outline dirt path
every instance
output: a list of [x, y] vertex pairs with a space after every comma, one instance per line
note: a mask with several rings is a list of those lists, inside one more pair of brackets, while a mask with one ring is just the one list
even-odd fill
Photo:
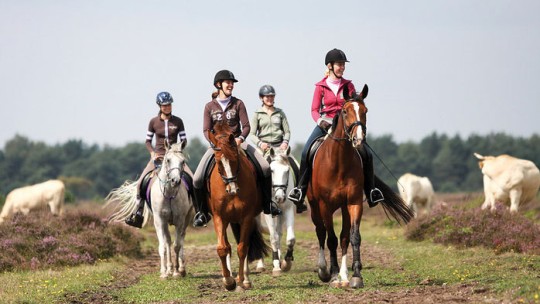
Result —
[[[371, 290], [360, 293], [353, 291], [337, 294], [329, 293], [310, 302], [315, 303], [401, 303], [405, 304], [428, 303], [511, 303], [509, 299], [501, 300], [500, 296], [496, 296], [487, 289], [481, 286], [467, 284], [447, 286], [438, 284], [428, 280], [424, 280], [415, 287], [392, 292], [376, 290]], [[112, 295], [112, 291], [129, 287], [137, 283], [142, 275], [153, 273], [157, 275], [159, 260], [158, 252], [151, 252], [146, 258], [134, 261], [129, 267], [115, 274], [115, 279], [112, 283], [102, 286], [99, 290], [80, 294], [67, 294], [61, 303], [123, 303]], [[403, 268], [393, 257], [391, 252], [386, 251], [381, 247], [363, 240], [362, 247], [362, 258], [365, 263], [365, 268], [374, 267], [381, 265], [396, 272], [404, 272]], [[224, 292], [217, 273], [215, 280], [210, 280], [198, 286], [201, 297], [196, 304], [215, 303], [214, 301], [206, 301], [201, 299], [216, 299]], [[185, 254], [190, 257], [190, 263], [196, 264], [215, 258], [216, 250], [214, 245], [201, 247], [187, 247]], [[296, 249], [308, 253], [308, 259], [316, 263], [318, 249], [316, 244], [310, 241], [297, 240]], [[299, 223], [296, 230], [313, 231], [313, 227], [310, 222], [303, 220], [304, 224]], [[266, 301], [259, 298], [253, 301]], [[191, 233], [198, 233], [194, 229]], [[316, 273], [313, 280], [317, 280]]]

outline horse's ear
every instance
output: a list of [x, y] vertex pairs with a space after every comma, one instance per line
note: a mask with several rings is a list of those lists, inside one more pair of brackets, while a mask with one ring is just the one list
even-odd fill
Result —
[[288, 144], [286, 151], [286, 155], [289, 156], [291, 149], [289, 145]]
[[276, 153], [273, 147], [271, 147], [270, 150], [270, 155], [271, 157], [275, 156]]
[[363, 99], [367, 98], [369, 89], [368, 88], [367, 84], [364, 84], [364, 86], [361, 92], [361, 95]]
[[229, 139], [228, 137], [229, 142], [235, 142], [235, 138], [234, 134], [230, 133], [229, 135]]

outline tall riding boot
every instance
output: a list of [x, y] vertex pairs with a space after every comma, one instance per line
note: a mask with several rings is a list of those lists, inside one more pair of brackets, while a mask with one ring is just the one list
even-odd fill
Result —
[[364, 189], [369, 207], [372, 208], [378, 205], [378, 203], [384, 200], [384, 197], [382, 193], [379, 189], [375, 187], [374, 177], [373, 160], [371, 152], [364, 145], [360, 151], [363, 163], [364, 183]]
[[141, 198], [141, 197], [138, 193], [137, 198], [137, 202], [138, 206], [135, 212], [125, 219], [125, 223], [131, 226], [138, 228], [142, 228], [142, 226], [144, 219], [144, 214], [143, 216], [145, 200]]
[[272, 200], [272, 182], [271, 177], [266, 178], [262, 176], [263, 180], [262, 187], [263, 209], [264, 214], [270, 214], [274, 217], [282, 214], [282, 212], [277, 204], [273, 201]]
[[193, 224], [194, 227], [206, 227], [208, 222], [211, 217], [209, 214], [207, 202], [206, 197], [205, 189], [200, 189], [194, 188], [194, 206], [196, 213], [194, 217]]
[[289, 200], [290, 200], [296, 205], [297, 209], [297, 213], [301, 213], [308, 210], [305, 204], [305, 198], [307, 191], [307, 186], [309, 178], [309, 174], [308, 170], [303, 170], [297, 186], [291, 190], [288, 196]]

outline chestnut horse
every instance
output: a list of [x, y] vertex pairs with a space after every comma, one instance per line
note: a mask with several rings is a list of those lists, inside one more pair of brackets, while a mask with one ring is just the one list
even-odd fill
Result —
[[[322, 282], [330, 282], [333, 287], [345, 287], [349, 286], [347, 267], [347, 251], [350, 242], [353, 250], [353, 260], [352, 265], [353, 275], [350, 282], [350, 288], [360, 288], [364, 286], [361, 271], [362, 267], [360, 253], [361, 236], [360, 231], [360, 224], [363, 211], [364, 181], [362, 160], [360, 156], [360, 149], [365, 149], [366, 121], [367, 108], [364, 103], [364, 99], [367, 95], [368, 89], [366, 84], [360, 94], [349, 100], [343, 105], [342, 109], [334, 118], [331, 134], [323, 142], [314, 158], [313, 165], [313, 173], [309, 183], [307, 195], [311, 208], [311, 217], [315, 226], [319, 244], [318, 275]], [[400, 197], [388, 186], [376, 177], [375, 184], [383, 193], [385, 200], [381, 203], [386, 213], [398, 221], [408, 222], [413, 218], [413, 214]], [[342, 256], [340, 269], [338, 265], [337, 252], [338, 240], [334, 231], [333, 222], [333, 213], [341, 208], [342, 220], [342, 228], [340, 236], [340, 243]], [[328, 236], [327, 244], [330, 255], [330, 272], [328, 272], [325, 255], [325, 241]]]
[[[212, 169], [208, 182], [208, 205], [212, 214], [214, 226], [218, 238], [217, 252], [221, 261], [223, 284], [227, 290], [234, 290], [238, 285], [246, 289], [252, 288], [252, 284], [249, 278], [249, 262], [259, 259], [268, 254], [269, 249], [256, 225], [256, 216], [262, 212], [262, 195], [257, 186], [257, 176], [254, 165], [250, 161], [244, 150], [236, 144], [235, 137], [227, 124], [220, 121], [214, 125], [214, 129], [208, 132], [208, 137], [213, 145], [216, 166]], [[236, 281], [232, 278], [230, 258], [231, 254], [231, 246], [227, 238], [227, 228], [230, 224], [237, 243], [237, 253], [239, 260], [239, 266]]]

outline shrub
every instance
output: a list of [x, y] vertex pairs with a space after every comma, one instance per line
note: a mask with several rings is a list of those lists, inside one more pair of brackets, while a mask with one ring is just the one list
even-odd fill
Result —
[[110, 224], [103, 220], [96, 214], [86, 211], [66, 211], [63, 217], [52, 216], [49, 212], [37, 212], [31, 213], [27, 216], [17, 214], [10, 220], [0, 225], [0, 272], [18, 270], [34, 270], [94, 263], [98, 260], [110, 258], [116, 255], [124, 255], [130, 257], [142, 257], [141, 246], [142, 236], [119, 224]]
[[405, 234], [408, 240], [420, 241], [430, 239], [437, 243], [462, 247], [483, 246], [494, 249], [497, 253], [508, 252], [514, 252], [536, 254], [540, 254], [540, 225], [536, 224], [529, 219], [519, 214], [510, 213], [504, 206], [498, 206], [494, 213], [488, 210], [472, 209], [464, 209], [455, 205], [451, 207], [440, 207], [436, 209], [428, 216], [421, 217], [411, 222], [407, 227]]

